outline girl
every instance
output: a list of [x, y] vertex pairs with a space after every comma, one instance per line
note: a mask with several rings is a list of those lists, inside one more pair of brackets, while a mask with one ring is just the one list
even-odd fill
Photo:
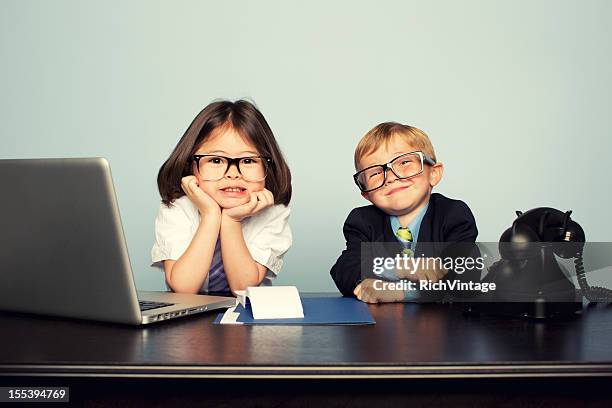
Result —
[[151, 251], [153, 264], [163, 267], [167, 284], [175, 293], [201, 293], [234, 291], [269, 283], [281, 270], [283, 254], [291, 247], [292, 237], [288, 222], [291, 193], [291, 174], [270, 128], [260, 111], [251, 103], [241, 100], [236, 102], [222, 101], [211, 103], [197, 115], [159, 172], [157, 180], [162, 201], [155, 223], [155, 242]]

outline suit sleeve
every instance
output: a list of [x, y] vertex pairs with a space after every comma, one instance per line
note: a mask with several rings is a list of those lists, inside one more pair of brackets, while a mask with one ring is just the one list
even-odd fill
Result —
[[448, 214], [444, 228], [444, 242], [475, 242], [478, 234], [478, 232], [475, 219], [469, 207], [463, 201], [458, 201], [456, 204]]
[[354, 297], [353, 291], [362, 279], [361, 272], [362, 242], [369, 242], [363, 226], [355, 209], [349, 215], [343, 226], [343, 232], [346, 242], [346, 249], [344, 249], [334, 265], [331, 269], [330, 273], [339, 291], [345, 296], [349, 296]]
[[[445, 223], [444, 234], [445, 248], [443, 252], [443, 257], [450, 257], [455, 259], [455, 262], [461, 258], [470, 258], [475, 259], [481, 256], [480, 250], [475, 243], [478, 233], [475, 219], [469, 207], [463, 202], [459, 200], [449, 213]], [[470, 270], [450, 271], [446, 278], [447, 280], [458, 279], [464, 282], [472, 281], [476, 282], [480, 281], [481, 269], [472, 269]], [[456, 295], [462, 297], [467, 296], [470, 294], [457, 292]]]

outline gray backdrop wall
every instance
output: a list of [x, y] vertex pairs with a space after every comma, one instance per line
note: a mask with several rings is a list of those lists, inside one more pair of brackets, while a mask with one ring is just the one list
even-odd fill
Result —
[[[608, 241], [612, 235], [610, 177], [612, 73], [612, 1], [572, 1], [310, 1], [47, 1], [1, 0], [0, 5], [0, 158], [102, 156], [110, 161], [138, 288], [150, 290], [164, 289], [162, 274], [149, 267], [154, 221], [159, 201], [155, 180], [158, 169], [197, 112], [215, 98], [253, 98], [268, 120], [292, 169], [294, 180], [291, 223], [295, 238], [278, 283], [296, 285], [304, 291], [334, 290], [328, 270], [345, 244], [340, 229], [351, 207], [366, 204], [352, 183], [352, 153], [359, 138], [378, 122], [393, 120], [415, 125], [428, 132], [447, 173], [437, 191], [468, 202], [476, 216], [482, 241], [495, 241], [514, 218], [514, 210], [546, 205], [572, 210], [592, 241]], [[11, 199], [10, 192], [3, 192], [3, 199]]]

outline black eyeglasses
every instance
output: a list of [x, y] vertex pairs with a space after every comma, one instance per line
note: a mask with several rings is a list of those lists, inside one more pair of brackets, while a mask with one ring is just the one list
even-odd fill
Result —
[[246, 181], [254, 182], [266, 179], [268, 168], [272, 162], [270, 158], [259, 156], [254, 156], [233, 158], [217, 155], [211, 155], [205, 154], [203, 155], [193, 155], [192, 160], [196, 163], [201, 179], [205, 181], [215, 181], [220, 180], [225, 176], [231, 165], [236, 165], [238, 171]]
[[362, 192], [369, 192], [377, 189], [381, 187], [385, 184], [387, 177], [387, 171], [391, 170], [398, 179], [405, 179], [413, 177], [423, 172], [423, 163], [433, 165], [437, 162], [432, 158], [420, 151], [416, 151], [403, 154], [384, 164], [370, 166], [358, 172], [353, 175], [354, 181]]

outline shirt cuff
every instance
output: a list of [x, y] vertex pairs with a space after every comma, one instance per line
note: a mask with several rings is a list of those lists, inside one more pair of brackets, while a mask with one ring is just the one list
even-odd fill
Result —
[[261, 249], [256, 247], [252, 247], [248, 249], [254, 261], [268, 268], [272, 272], [276, 275], [280, 272], [283, 262], [282, 258], [277, 257], [273, 255], [271, 249]]
[[404, 293], [404, 301], [409, 302], [416, 302], [420, 300], [421, 296], [420, 291], [417, 289], [413, 290], [405, 290]]
[[385, 268], [382, 273], [375, 278], [387, 281], [396, 282], [400, 280], [401, 279], [397, 276], [396, 271], [393, 267], [393, 269], [387, 269]]

